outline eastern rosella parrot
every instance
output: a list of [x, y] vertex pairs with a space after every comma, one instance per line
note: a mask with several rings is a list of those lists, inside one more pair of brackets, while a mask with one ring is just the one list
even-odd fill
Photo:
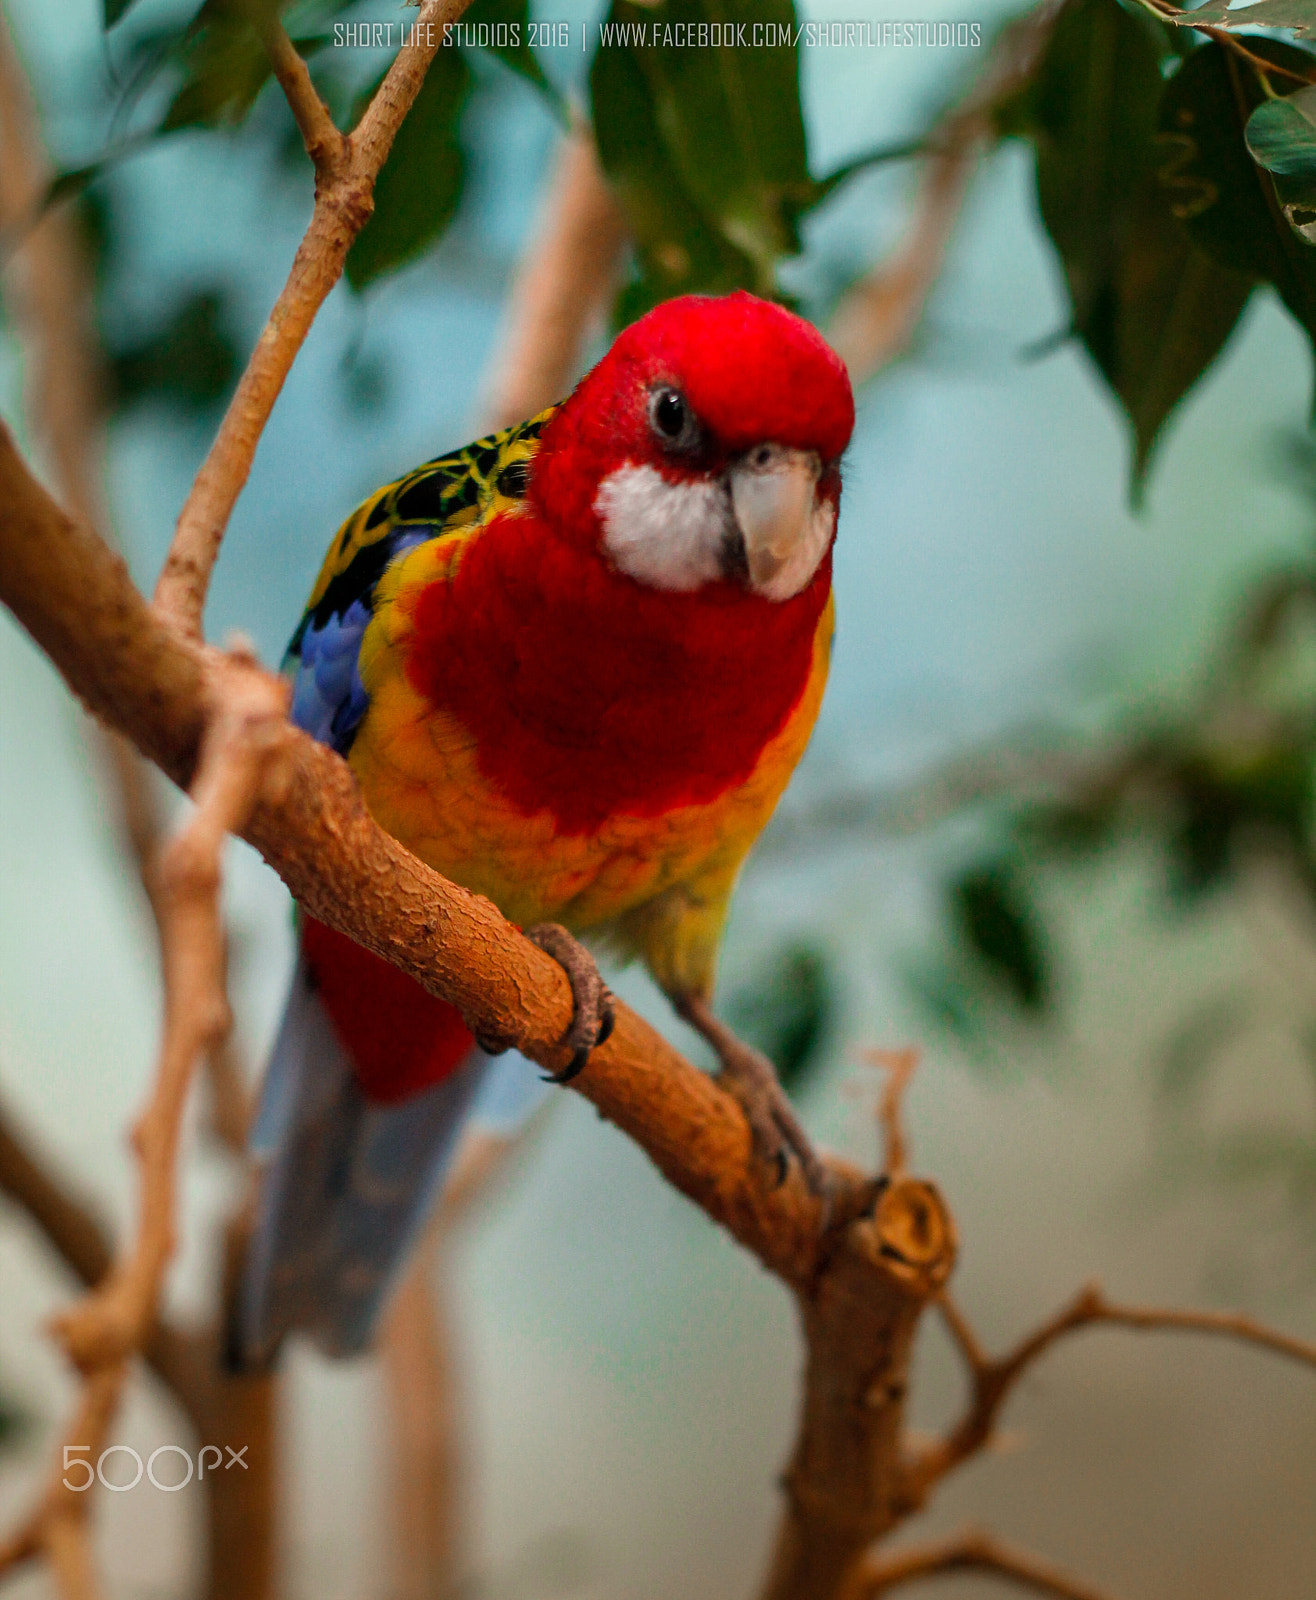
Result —
[[[677, 1008], [716, 1048], [723, 1084], [743, 1101], [758, 1154], [784, 1169], [788, 1149], [817, 1189], [824, 1174], [766, 1060], [741, 1042], [710, 1011], [716, 955], [736, 875], [802, 754], [820, 708], [832, 637], [831, 554], [854, 403], [845, 367], [814, 328], [779, 306], [742, 293], [668, 301], [626, 329], [565, 402], [380, 488], [349, 517], [334, 540], [290, 648], [294, 722], [347, 757], [375, 820], [444, 876], [488, 897], [564, 964], [576, 999], [574, 1073], [610, 1025], [609, 997], [585, 953], [563, 929], [603, 938], [623, 956], [639, 956]], [[265, 1086], [256, 1142], [268, 1163], [234, 1329], [238, 1361], [265, 1361], [292, 1327], [339, 1354], [364, 1347], [489, 1065], [455, 1010], [343, 936], [303, 917], [298, 968]], [[526, 1063], [498, 1064], [483, 1093], [515, 1102], [531, 1079]]]

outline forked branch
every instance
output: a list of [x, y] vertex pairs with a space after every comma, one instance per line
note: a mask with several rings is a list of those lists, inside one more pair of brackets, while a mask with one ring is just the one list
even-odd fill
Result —
[[1015, 1587], [1056, 1600], [1115, 1600], [1114, 1596], [1068, 1574], [1026, 1550], [979, 1530], [969, 1528], [942, 1541], [912, 1546], [867, 1562], [845, 1600], [875, 1600], [902, 1585], [955, 1573], [978, 1573], [1000, 1577]]
[[201, 638], [205, 600], [211, 575], [232, 510], [247, 480], [260, 436], [317, 312], [340, 277], [349, 248], [372, 212], [374, 185], [402, 121], [416, 98], [431, 60], [442, 44], [444, 25], [459, 16], [468, 0], [424, 0], [390, 69], [355, 130], [349, 135], [339, 134], [280, 22], [268, 15], [260, 29], [276, 75], [288, 99], [317, 173], [313, 215], [289, 274], [181, 512], [155, 594], [156, 608], [188, 637]]
[[1235, 1339], [1316, 1368], [1316, 1342], [1303, 1340], [1271, 1328], [1244, 1314], [1197, 1310], [1124, 1306], [1109, 1301], [1098, 1286], [1090, 1285], [1002, 1357], [989, 1357], [950, 1295], [943, 1292], [938, 1301], [940, 1312], [970, 1372], [971, 1396], [965, 1414], [949, 1433], [914, 1458], [909, 1468], [911, 1497], [921, 1503], [934, 1485], [961, 1463], [980, 1452], [991, 1440], [1006, 1400], [1024, 1373], [1059, 1340], [1081, 1329], [1102, 1325], [1145, 1331], [1197, 1332]]
[[[140, 1171], [139, 1219], [133, 1247], [96, 1287], [56, 1322], [53, 1330], [85, 1382], [76, 1417], [56, 1456], [47, 1489], [25, 1525], [0, 1551], [0, 1569], [45, 1553], [63, 1594], [83, 1600], [100, 1592], [86, 1541], [89, 1476], [119, 1401], [129, 1362], [142, 1349], [154, 1325], [159, 1288], [173, 1245], [177, 1156], [184, 1109], [195, 1066], [228, 1029], [229, 1015], [224, 986], [224, 939], [219, 903], [222, 852], [229, 833], [242, 827], [261, 795], [276, 794], [286, 783], [286, 705], [283, 693], [245, 657], [219, 657], [211, 684], [216, 708], [201, 747], [193, 793], [196, 811], [168, 846], [158, 869], [165, 995], [163, 1037], [150, 1100], [132, 1135]], [[64, 1248], [93, 1270], [96, 1239], [58, 1208], [46, 1207], [49, 1231], [62, 1233]], [[10, 1159], [10, 1179], [32, 1195], [34, 1169]], [[70, 1483], [70, 1459], [81, 1460], [87, 1481], [75, 1470]]]

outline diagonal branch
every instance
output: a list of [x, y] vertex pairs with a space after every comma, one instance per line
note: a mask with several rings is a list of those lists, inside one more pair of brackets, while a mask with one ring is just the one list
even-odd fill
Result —
[[15, 1130], [8, 1113], [0, 1109], [0, 1192], [28, 1213], [81, 1282], [89, 1287], [102, 1280], [111, 1265], [112, 1253], [106, 1233], [91, 1212], [58, 1183]]
[[1115, 1600], [1109, 1593], [1073, 1577], [1026, 1550], [1007, 1543], [986, 1532], [970, 1528], [941, 1541], [910, 1547], [870, 1561], [858, 1576], [845, 1600], [874, 1600], [901, 1585], [954, 1573], [982, 1573], [1000, 1577], [1023, 1589], [1057, 1600]]
[[513, 425], [563, 398], [576, 374], [582, 350], [614, 286], [624, 234], [624, 219], [604, 176], [592, 130], [577, 123], [563, 139], [554, 176], [539, 221], [519, 267], [511, 293], [505, 326], [483, 408], [490, 429]]
[[910, 1497], [921, 1504], [933, 1486], [961, 1463], [980, 1452], [991, 1439], [1006, 1401], [1025, 1371], [1059, 1340], [1078, 1330], [1099, 1325], [1124, 1327], [1132, 1330], [1198, 1332], [1234, 1339], [1316, 1367], [1316, 1344], [1272, 1329], [1245, 1314], [1193, 1310], [1123, 1306], [1108, 1301], [1098, 1286], [1091, 1285], [999, 1359], [987, 1356], [968, 1322], [948, 1294], [943, 1293], [938, 1303], [948, 1328], [970, 1371], [972, 1391], [967, 1411], [950, 1432], [913, 1459], [909, 1464]]
[[278, 18], [276, 10], [267, 3], [255, 0], [247, 10], [302, 135], [306, 151], [314, 166], [317, 182], [331, 183], [350, 155], [350, 139], [338, 129], [312, 81], [309, 70]]
[[277, 77], [287, 96], [316, 169], [316, 196], [313, 214], [289, 273], [181, 512], [170, 549], [156, 587], [155, 602], [161, 613], [187, 636], [200, 639], [206, 592], [224, 532], [249, 473], [260, 436], [317, 312], [340, 277], [349, 248], [372, 212], [374, 183], [443, 37], [444, 25], [459, 16], [468, 0], [425, 0], [381, 86], [350, 137], [338, 134], [281, 24], [271, 16], [260, 28]]
[[[263, 796], [242, 833], [273, 865], [305, 909], [400, 967], [433, 993], [454, 1003], [479, 1037], [505, 1039], [554, 1071], [567, 1063], [562, 1041], [573, 1015], [569, 985], [559, 965], [523, 937], [488, 901], [460, 889], [429, 869], [371, 820], [347, 764], [325, 747], [290, 728], [290, 778], [280, 797]], [[0, 600], [6, 603], [92, 711], [126, 733], [179, 784], [189, 784], [213, 706], [207, 687], [215, 654], [162, 621], [138, 594], [123, 563], [94, 533], [66, 518], [29, 474], [7, 433], [0, 432]], [[680, 1056], [653, 1028], [623, 1006], [615, 1033], [575, 1084], [608, 1117], [637, 1139], [668, 1178], [789, 1282], [806, 1281], [818, 1265], [820, 1204], [794, 1176], [779, 1188], [768, 1183], [751, 1155], [749, 1130], [737, 1103]], [[842, 1188], [854, 1173], [837, 1164]]]
[[902, 245], [841, 297], [830, 324], [827, 335], [857, 385], [908, 351], [930, 293], [940, 273], [970, 181], [982, 155], [994, 138], [993, 113], [1001, 102], [1029, 81], [1045, 49], [1061, 0], [1044, 0], [1004, 29], [983, 73], [964, 101], [943, 118], [927, 140], [928, 154], [920, 180], [911, 223]]

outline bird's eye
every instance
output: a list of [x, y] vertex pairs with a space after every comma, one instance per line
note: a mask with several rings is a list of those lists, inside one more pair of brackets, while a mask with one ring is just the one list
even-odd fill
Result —
[[676, 389], [665, 387], [656, 390], [651, 397], [649, 411], [651, 425], [660, 436], [670, 442], [677, 442], [693, 433], [693, 418], [685, 398]]

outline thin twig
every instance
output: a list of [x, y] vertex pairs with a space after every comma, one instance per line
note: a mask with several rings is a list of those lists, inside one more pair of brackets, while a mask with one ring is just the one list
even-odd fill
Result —
[[847, 1600], [874, 1600], [903, 1584], [953, 1573], [984, 1573], [1000, 1577], [1020, 1587], [1057, 1600], [1115, 1600], [1112, 1595], [1068, 1574], [1026, 1550], [1003, 1541], [984, 1531], [969, 1529], [939, 1541], [892, 1552], [868, 1563], [847, 1595]]
[[271, 18], [262, 29], [278, 77], [288, 96], [317, 169], [316, 205], [292, 267], [180, 514], [174, 537], [154, 593], [160, 614], [189, 637], [200, 638], [208, 583], [231, 512], [248, 478], [259, 439], [288, 374], [319, 309], [341, 275], [348, 250], [372, 211], [374, 182], [442, 40], [444, 25], [459, 16], [468, 0], [425, 0], [381, 85], [351, 136], [331, 138], [315, 91], [281, 24]]
[[861, 1059], [883, 1070], [885, 1075], [878, 1111], [878, 1122], [884, 1145], [884, 1170], [889, 1177], [903, 1176], [908, 1168], [908, 1141], [904, 1127], [903, 1106], [905, 1093], [920, 1060], [921, 1052], [916, 1048], [893, 1049], [873, 1047], [860, 1052]]
[[328, 109], [315, 87], [306, 63], [296, 49], [271, 6], [258, 0], [248, 10], [270, 62], [275, 77], [282, 89], [302, 135], [306, 151], [313, 164], [318, 182], [331, 182], [348, 156], [348, 138], [335, 125]]
[[243, 826], [262, 793], [277, 793], [286, 782], [286, 703], [284, 694], [245, 657], [224, 661], [218, 712], [205, 737], [193, 789], [196, 811], [167, 848], [159, 869], [165, 996], [163, 1038], [151, 1096], [132, 1136], [140, 1170], [139, 1220], [134, 1245], [99, 1285], [54, 1323], [54, 1331], [84, 1380], [82, 1402], [56, 1456], [47, 1490], [28, 1522], [2, 1554], [14, 1562], [45, 1551], [64, 1594], [84, 1600], [97, 1591], [85, 1535], [89, 1503], [84, 1491], [68, 1485], [68, 1453], [96, 1457], [118, 1404], [130, 1358], [143, 1348], [154, 1324], [160, 1283], [173, 1247], [177, 1154], [184, 1109], [195, 1065], [230, 1026], [224, 986], [223, 929], [218, 907], [222, 851], [228, 833]]
[[1123, 1306], [1109, 1301], [1099, 1287], [1091, 1285], [1003, 1356], [988, 1358], [968, 1322], [947, 1292], [939, 1297], [938, 1308], [969, 1369], [972, 1383], [971, 1399], [963, 1418], [945, 1435], [912, 1459], [908, 1468], [912, 1498], [921, 1504], [930, 1489], [953, 1469], [982, 1450], [991, 1439], [1008, 1396], [1026, 1370], [1061, 1338], [1081, 1329], [1100, 1325], [1125, 1327], [1132, 1330], [1196, 1332], [1233, 1338], [1316, 1368], [1316, 1343], [1274, 1330], [1246, 1314], [1200, 1310]]
[[[8, 265], [5, 290], [22, 338], [28, 373], [26, 408], [34, 430], [49, 451], [53, 476], [61, 497], [73, 515], [111, 537], [104, 491], [103, 358], [92, 315], [91, 282], [75, 215], [69, 208], [52, 208], [25, 232]], [[40, 140], [36, 109], [4, 16], [0, 11], [0, 232], [13, 229], [36, 211], [49, 182], [50, 164]], [[113, 783], [122, 833], [159, 933], [161, 916], [153, 868], [166, 838], [165, 818], [151, 776], [141, 757], [121, 735], [98, 728], [92, 736]], [[248, 1118], [244, 1074], [230, 1035], [207, 1058], [215, 1133], [228, 1145], [242, 1144]]]
[[[1243, 40], [1235, 36], [1228, 25], [1206, 25], [1194, 20], [1192, 11], [1186, 11], [1163, 0], [1139, 0], [1145, 9], [1162, 21], [1174, 26], [1188, 26], [1200, 32], [1222, 47], [1236, 54], [1260, 71], [1264, 78], [1273, 72], [1298, 83], [1312, 83], [1316, 78], [1310, 73], [1304, 73], [1284, 64], [1269, 60], [1248, 49]], [[1246, 8], [1238, 11], [1238, 26], [1248, 26]]]

